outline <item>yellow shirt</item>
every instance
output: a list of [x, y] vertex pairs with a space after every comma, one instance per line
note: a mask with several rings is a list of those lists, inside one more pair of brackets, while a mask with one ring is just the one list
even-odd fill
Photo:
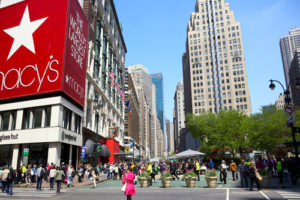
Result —
[[150, 163], [147, 170], [149, 173], [152, 173], [152, 165]]
[[196, 162], [196, 171], [199, 171], [200, 169], [200, 167], [199, 162]]

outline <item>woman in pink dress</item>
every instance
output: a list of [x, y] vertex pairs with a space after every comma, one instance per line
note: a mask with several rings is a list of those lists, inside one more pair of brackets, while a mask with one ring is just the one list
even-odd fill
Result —
[[123, 184], [127, 183], [126, 186], [125, 195], [127, 196], [127, 200], [131, 200], [131, 196], [134, 195], [136, 195], [134, 184], [135, 175], [131, 172], [133, 172], [133, 169], [130, 167], [129, 166], [126, 174], [125, 174], [122, 182]]

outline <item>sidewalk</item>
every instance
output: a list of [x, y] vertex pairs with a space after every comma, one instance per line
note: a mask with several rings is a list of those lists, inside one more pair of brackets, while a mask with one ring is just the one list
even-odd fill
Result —
[[[93, 180], [89, 180], [85, 177], [82, 181], [83, 182], [78, 182], [78, 176], [76, 175], [73, 179], [73, 187], [79, 187], [93, 185]], [[18, 185], [16, 184], [15, 183], [14, 187], [19, 188], [36, 188], [36, 183], [29, 184], [23, 183]], [[99, 179], [99, 181], [97, 181], [97, 184], [102, 182], [106, 180], [106, 175], [104, 174], [100, 174]], [[43, 181], [42, 186], [42, 188], [50, 188], [50, 183], [45, 181]], [[62, 189], [68, 189], [67, 184], [63, 183], [62, 185]], [[56, 182], [54, 185], [54, 188], [56, 188]]]

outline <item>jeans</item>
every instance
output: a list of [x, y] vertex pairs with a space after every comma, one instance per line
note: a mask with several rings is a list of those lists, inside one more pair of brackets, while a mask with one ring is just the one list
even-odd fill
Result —
[[133, 195], [127, 195], [127, 200], [131, 200], [132, 199], [131, 196]]
[[261, 188], [259, 181], [257, 178], [258, 177], [251, 177], [250, 180], [250, 190], [253, 190], [253, 186], [254, 180], [255, 182], [259, 191]]
[[56, 181], [57, 183], [57, 193], [60, 193], [61, 186], [62, 180], [58, 180]]
[[240, 173], [241, 187], [245, 187], [243, 186], [248, 187], [248, 177], [246, 173]]
[[13, 180], [11, 183], [7, 183], [7, 193], [11, 195], [13, 194]]
[[2, 182], [2, 192], [8, 192], [8, 188], [6, 187], [8, 187], [7, 182], [8, 181], [4, 180]]
[[220, 178], [221, 182], [224, 181], [224, 185], [225, 183], [226, 185], [227, 173], [224, 169], [224, 171], [220, 173]]
[[72, 186], [72, 182], [73, 180], [72, 175], [68, 175], [68, 177], [67, 184], [71, 186]]
[[43, 177], [37, 177], [37, 184], [36, 188], [37, 190], [41, 190], [43, 179]]
[[50, 189], [53, 189], [54, 187], [54, 177], [50, 177]]
[[233, 181], [235, 181], [237, 176], [237, 172], [233, 171], [232, 170], [232, 175]]
[[200, 180], [200, 170], [197, 170], [195, 171], [199, 182]]

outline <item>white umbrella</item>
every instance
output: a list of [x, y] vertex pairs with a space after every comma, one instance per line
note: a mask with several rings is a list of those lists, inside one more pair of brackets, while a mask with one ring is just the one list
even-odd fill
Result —
[[197, 156], [204, 155], [204, 153], [196, 151], [189, 149], [185, 151], [184, 151], [173, 156], [174, 157], [179, 158], [188, 157]]

